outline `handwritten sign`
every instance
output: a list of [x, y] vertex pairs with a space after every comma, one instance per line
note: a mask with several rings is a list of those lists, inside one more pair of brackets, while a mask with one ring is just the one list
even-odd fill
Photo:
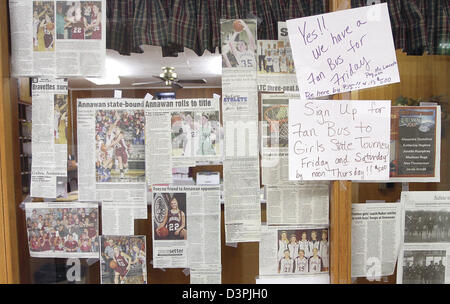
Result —
[[396, 83], [400, 81], [387, 4], [374, 5], [297, 19], [288, 20], [287, 23], [299, 88], [301, 99], [309, 99], [366, 88]]
[[290, 99], [289, 104], [289, 180], [389, 180], [390, 145], [390, 101], [363, 101], [355, 100], [351, 101], [303, 100]]

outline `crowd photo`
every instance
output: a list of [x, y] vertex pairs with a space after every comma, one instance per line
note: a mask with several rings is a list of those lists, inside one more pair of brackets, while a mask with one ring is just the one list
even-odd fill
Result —
[[432, 242], [450, 242], [450, 212], [444, 211], [434, 211], [419, 210], [415, 211], [406, 211], [405, 216], [405, 242], [411, 243]]
[[82, 40], [93, 39], [102, 39], [101, 23], [102, 23], [101, 1], [57, 1], [56, 21], [57, 39], [78, 39]]
[[403, 261], [403, 284], [445, 284], [446, 251], [444, 250], [436, 250], [432, 251], [405, 251]]
[[96, 128], [95, 132], [96, 148], [96, 178], [97, 182], [143, 182], [145, 179], [145, 118], [143, 110], [98, 110], [96, 114]]
[[329, 271], [329, 252], [328, 229], [304, 229], [302, 230], [283, 230], [278, 232], [278, 273], [280, 274], [299, 273], [316, 273]]
[[98, 209], [94, 208], [34, 208], [26, 211], [26, 222], [27, 226], [29, 247], [31, 252], [45, 253], [49, 256], [59, 255], [57, 253], [98, 253], [99, 249], [98, 236]]
[[102, 284], [147, 284], [146, 256], [146, 236], [101, 236], [101, 280]]

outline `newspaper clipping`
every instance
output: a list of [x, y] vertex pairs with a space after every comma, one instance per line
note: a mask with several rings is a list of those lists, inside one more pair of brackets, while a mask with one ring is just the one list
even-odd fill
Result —
[[84, 0], [75, 1], [55, 0], [38, 1], [34, 0], [10, 0], [9, 4], [11, 25], [12, 73], [15, 77], [24, 76], [90, 76], [99, 77], [104, 75], [106, 47], [106, 4], [105, 0], [92, 1]]
[[398, 256], [400, 241], [401, 206], [400, 203], [366, 203], [362, 204], [352, 204], [352, 267], [352, 277], [365, 277], [371, 280], [380, 280], [382, 276], [388, 276], [393, 274]]
[[298, 275], [324, 273], [329, 271], [329, 253], [328, 226], [291, 226], [287, 227], [277, 226], [262, 226], [261, 230], [261, 239], [259, 249], [259, 275], [285, 275], [296, 274]]
[[299, 95], [291, 94], [261, 94], [261, 153], [262, 185], [275, 185], [284, 182], [289, 182], [288, 138], [289, 136], [288, 127], [288, 110], [289, 98], [295, 98]]
[[33, 78], [31, 87], [33, 100], [32, 109], [32, 120], [33, 124], [32, 137], [32, 157], [31, 192], [31, 197], [56, 198], [67, 196], [67, 126], [68, 88], [67, 79], [56, 79], [51, 78]]
[[[78, 152], [79, 200], [84, 201], [106, 201], [106, 209], [102, 211], [104, 216], [110, 215], [102, 221], [117, 229], [123, 226], [124, 221], [132, 222], [134, 218], [147, 218], [147, 195], [145, 179], [145, 138], [144, 134], [145, 128], [144, 101], [140, 99], [78, 99], [77, 123], [78, 135]], [[110, 208], [114, 205], [107, 202], [122, 203], [121, 206], [132, 210], [133, 218], [125, 219], [120, 217], [124, 214], [124, 208]], [[119, 229], [118, 233], [122, 233], [123, 229]]]
[[101, 284], [147, 284], [146, 248], [146, 235], [124, 236], [117, 236], [101, 235], [101, 252], [100, 256], [101, 266]]
[[229, 20], [221, 20], [221, 32], [223, 67], [222, 72], [223, 112], [225, 147], [225, 154], [223, 166], [224, 176], [225, 225], [226, 239], [227, 243], [259, 241], [261, 217], [259, 173], [258, 128], [258, 105], [256, 72], [257, 68], [256, 53], [256, 20], [252, 19], [244, 20], [233, 19]]
[[408, 192], [402, 192], [401, 200], [404, 205], [402, 221], [402, 229], [404, 244], [398, 260], [397, 275], [397, 283], [410, 284], [446, 284], [450, 283], [450, 273], [448, 269], [448, 263], [450, 256], [450, 192], [446, 191], [410, 191]]
[[222, 150], [220, 136], [220, 103], [219, 98], [206, 98], [202, 99], [149, 100], [145, 101], [146, 130], [145, 135], [152, 140], [147, 141], [147, 151], [146, 164], [148, 180], [151, 184], [172, 184], [172, 169], [178, 167], [186, 167], [195, 166], [197, 161], [220, 161], [222, 157]]
[[220, 284], [222, 283], [221, 274], [221, 268], [219, 269], [197, 268], [191, 268], [190, 271], [190, 284]]
[[63, 203], [52, 202], [52, 203], [25, 203], [26, 222], [28, 235], [28, 243], [31, 257], [60, 258], [98, 258], [99, 252], [99, 248], [98, 237], [99, 233], [98, 226], [98, 205], [93, 203], [81, 203], [77, 202]]
[[325, 225], [329, 223], [329, 182], [316, 182], [306, 183], [303, 184], [295, 183], [266, 186], [267, 204], [267, 225], [289, 225], [310, 224], [317, 225], [321, 224]]
[[298, 92], [298, 87], [293, 58], [289, 40], [257, 40], [257, 61], [258, 59], [257, 71], [258, 91], [275, 92], [285, 92], [289, 91], [294, 92]]
[[390, 181], [417, 182], [440, 182], [440, 176], [441, 116], [441, 111], [439, 106], [429, 107], [404, 107], [399, 106], [391, 108], [391, 112]]
[[220, 270], [221, 266], [220, 233], [220, 186], [153, 186], [152, 190], [153, 196], [152, 212], [153, 230], [153, 264], [155, 268], [204, 268]]

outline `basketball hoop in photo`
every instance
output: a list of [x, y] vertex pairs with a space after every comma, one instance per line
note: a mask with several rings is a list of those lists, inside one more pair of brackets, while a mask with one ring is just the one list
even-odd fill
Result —
[[274, 105], [265, 109], [264, 114], [264, 119], [269, 123], [270, 131], [271, 131], [270, 138], [273, 140], [278, 141], [278, 146], [287, 146], [288, 142], [288, 105]]

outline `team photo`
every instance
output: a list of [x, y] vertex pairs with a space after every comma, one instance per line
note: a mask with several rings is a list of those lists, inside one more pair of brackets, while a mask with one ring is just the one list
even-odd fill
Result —
[[145, 181], [145, 119], [143, 110], [98, 110], [96, 113], [96, 129], [95, 133], [96, 155], [96, 178], [97, 182], [124, 182], [133, 183]]
[[34, 1], [33, 4], [33, 50], [39, 52], [54, 51], [55, 47], [54, 41], [55, 39], [55, 18], [54, 1]]
[[221, 20], [221, 37], [226, 37], [222, 41], [222, 67], [227, 68], [251, 68], [256, 66], [256, 61], [255, 59], [257, 46], [256, 45], [256, 20]]
[[56, 4], [57, 9], [56, 16], [56, 23], [57, 39], [77, 39], [82, 40], [95, 39], [97, 40], [102, 38], [101, 24], [102, 20], [101, 1], [57, 1]]
[[154, 227], [153, 231], [155, 240], [187, 240], [186, 196], [186, 193], [154, 193], [153, 200], [153, 219]]
[[445, 284], [445, 276], [446, 254], [446, 250], [418, 251], [405, 251], [403, 259], [403, 271], [402, 284]]
[[307, 229], [299, 230], [282, 230], [278, 231], [278, 274], [289, 274], [294, 273], [298, 274], [327, 272], [329, 268], [329, 252], [328, 229]]
[[405, 211], [405, 223], [404, 240], [409, 243], [446, 242], [450, 242], [450, 212], [446, 211], [434, 211], [419, 210], [415, 211]]
[[101, 284], [147, 284], [146, 254], [146, 236], [101, 236]]
[[292, 53], [289, 41], [275, 40], [258, 40], [258, 48], [257, 52], [258, 64], [257, 70], [259, 75], [260, 74], [281, 75], [286, 74], [295, 74], [294, 62], [292, 57]]
[[96, 256], [99, 250], [98, 235], [98, 208], [26, 208], [26, 220], [28, 235], [28, 242], [31, 253], [39, 253], [49, 257], [54, 256], [63, 256], [65, 253], [74, 256], [91, 253]]
[[54, 94], [54, 121], [55, 127], [54, 125], [55, 144], [67, 144], [67, 112], [68, 96], [65, 94]]

